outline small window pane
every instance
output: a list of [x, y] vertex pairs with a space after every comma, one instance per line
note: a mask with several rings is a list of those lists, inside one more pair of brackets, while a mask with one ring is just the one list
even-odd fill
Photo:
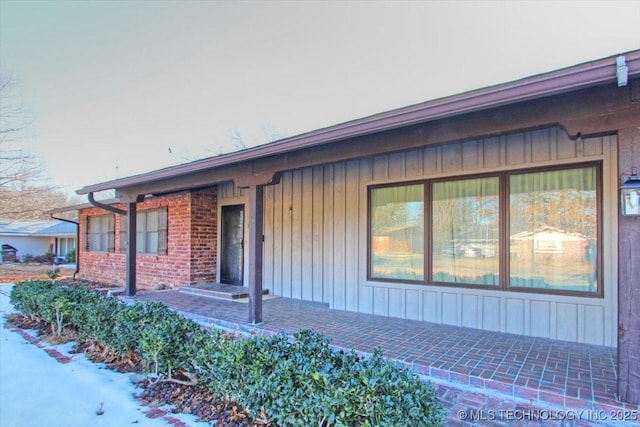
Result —
[[136, 217], [136, 253], [146, 253], [147, 249], [145, 245], [145, 239], [146, 223], [147, 211], [138, 211]]
[[119, 229], [118, 233], [119, 241], [119, 252], [126, 253], [128, 244], [127, 238], [128, 234], [127, 227], [128, 229], [127, 221], [126, 217], [119, 217]]
[[146, 247], [148, 252], [151, 252], [155, 253], [157, 252], [158, 244], [158, 234], [157, 230], [152, 232], [148, 232], [146, 236]]
[[109, 247], [109, 236], [108, 232], [106, 232], [100, 235], [100, 241], [99, 250], [104, 251], [108, 251]]
[[432, 187], [432, 279], [437, 282], [460, 283], [495, 286], [499, 285], [499, 260], [498, 256], [499, 228], [499, 180], [497, 176], [477, 179], [459, 180], [434, 183]]
[[378, 188], [371, 190], [371, 249], [371, 276], [375, 278], [385, 278], [415, 280], [424, 280], [424, 186], [420, 184], [392, 187]]
[[147, 211], [138, 211], [136, 217], [136, 228], [137, 232], [143, 232], [143, 234], [146, 230], [146, 223]]
[[145, 233], [140, 231], [139, 230], [136, 234], [136, 253], [144, 253], [146, 252], [145, 241]]
[[146, 224], [145, 231], [149, 232], [158, 230], [158, 210], [150, 210], [146, 212]]
[[59, 241], [58, 255], [63, 257], [67, 255], [72, 249], [71, 245], [72, 243], [72, 239], [68, 238], [60, 238]]
[[92, 251], [101, 251], [101, 235], [98, 233], [91, 233], [89, 236], [89, 249]]
[[98, 217], [98, 221], [101, 233], [108, 233], [109, 231], [109, 220], [106, 215], [105, 215]]
[[516, 287], [571, 291], [597, 292], [597, 218], [596, 167], [585, 168], [512, 175], [509, 180], [510, 224], [510, 250], [509, 254], [510, 286]]

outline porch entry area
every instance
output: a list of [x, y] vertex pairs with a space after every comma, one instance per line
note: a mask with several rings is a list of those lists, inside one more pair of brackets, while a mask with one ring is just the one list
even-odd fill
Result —
[[220, 282], [226, 284], [242, 286], [243, 282], [244, 268], [244, 229], [245, 225], [244, 220], [244, 205], [230, 205], [221, 207], [221, 233], [220, 250], [221, 254], [220, 259]]
[[433, 381], [478, 391], [496, 393], [509, 398], [521, 399], [567, 409], [616, 411], [621, 410], [639, 410], [638, 406], [617, 401], [617, 363], [616, 348], [575, 343], [474, 329], [331, 309], [326, 304], [279, 297], [263, 299], [264, 322], [258, 325], [247, 324], [247, 305], [228, 299], [208, 298], [175, 290], [139, 293], [135, 298], [139, 300], [153, 300], [162, 302], [186, 316], [202, 323], [242, 332], [249, 332], [269, 335], [281, 332], [292, 334], [302, 328], [313, 329], [330, 338], [336, 348], [368, 353], [380, 347], [385, 355], [405, 367], [427, 376]]

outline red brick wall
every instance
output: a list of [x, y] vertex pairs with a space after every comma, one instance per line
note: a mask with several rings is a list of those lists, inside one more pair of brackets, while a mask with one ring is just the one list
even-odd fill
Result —
[[[168, 234], [167, 238], [168, 254], [164, 256], [137, 254], [137, 289], [141, 290], [168, 287], [177, 287], [193, 283], [216, 282], [217, 228], [217, 202], [215, 188], [191, 192], [184, 192], [148, 199], [138, 205], [138, 210], [167, 206], [168, 212]], [[118, 233], [121, 226], [126, 228], [126, 218], [116, 214], [116, 251], [111, 253], [86, 251], [86, 217], [108, 213], [100, 208], [82, 209], [79, 214], [80, 232], [79, 256], [80, 264], [79, 278], [109, 285], [125, 286], [125, 253], [120, 251]], [[121, 209], [126, 209], [125, 205], [113, 205]]]
[[211, 190], [204, 190], [192, 193], [191, 213], [190, 254], [191, 275], [190, 279], [190, 283], [194, 283], [215, 282], [216, 278], [217, 244], [217, 212], [216, 193]]

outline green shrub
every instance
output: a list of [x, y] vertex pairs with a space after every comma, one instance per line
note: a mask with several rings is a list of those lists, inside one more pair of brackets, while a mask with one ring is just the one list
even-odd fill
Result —
[[236, 376], [235, 364], [241, 361], [238, 356], [239, 346], [232, 340], [223, 338], [219, 330], [212, 330], [209, 334], [202, 331], [197, 332], [192, 336], [191, 345], [187, 349], [190, 370], [195, 374], [199, 384], [213, 394], [232, 401], [237, 394], [233, 380]]
[[150, 309], [150, 314], [140, 326], [139, 352], [147, 370], [155, 375], [163, 374], [171, 378], [173, 371], [177, 369], [186, 367], [188, 363], [187, 355], [191, 353], [190, 337], [201, 328], [198, 324], [181, 316], [160, 303], [154, 302], [143, 303], [143, 310], [146, 308]]
[[63, 328], [66, 324], [70, 324], [70, 315], [73, 308], [73, 303], [65, 295], [64, 288], [55, 287], [51, 287], [49, 295], [39, 295], [39, 308], [42, 319], [50, 324], [53, 335], [61, 335]]
[[129, 351], [133, 351], [140, 352], [140, 341], [145, 330], [145, 325], [156, 322], [158, 316], [153, 313], [164, 307], [161, 303], [149, 302], [147, 303], [139, 303], [129, 306], [124, 309], [116, 311], [112, 318], [113, 329], [113, 337], [109, 340], [111, 345], [120, 353], [125, 353]]
[[213, 394], [237, 401], [250, 410], [253, 417], [264, 418], [283, 426], [353, 426], [436, 426], [442, 424], [444, 413], [431, 387], [423, 382], [412, 372], [398, 368], [378, 351], [369, 358], [360, 357], [353, 352], [337, 352], [331, 349], [329, 340], [315, 331], [301, 329], [291, 340], [284, 333], [271, 337], [257, 336], [236, 341], [213, 338], [200, 344], [202, 352], [191, 360], [197, 361], [200, 382]]
[[181, 316], [160, 303], [148, 302], [127, 305], [116, 299], [100, 295], [84, 287], [63, 285], [40, 281], [27, 281], [14, 286], [11, 293], [11, 302], [26, 315], [44, 318], [57, 327], [67, 322], [76, 326], [81, 337], [100, 340], [122, 354], [131, 351], [139, 353], [151, 378], [170, 378], [178, 368], [194, 374], [199, 385], [213, 394], [242, 404], [254, 417], [268, 420], [283, 426], [440, 426], [444, 419], [444, 412], [431, 387], [410, 371], [398, 368], [378, 351], [368, 358], [349, 352], [332, 350], [328, 339], [312, 330], [301, 330], [292, 337], [282, 334], [270, 337], [258, 336], [234, 340], [217, 331], [207, 332], [196, 323]]
[[117, 335], [114, 329], [114, 320], [118, 315], [120, 311], [125, 309], [125, 304], [116, 299], [104, 297], [96, 293], [94, 298], [89, 297], [85, 302], [85, 306], [86, 310], [81, 310], [74, 314], [74, 324], [78, 325], [80, 337], [84, 339], [92, 339], [101, 341], [111, 347], [117, 340]]
[[75, 263], [76, 261], [76, 249], [72, 249], [65, 255], [65, 259], [67, 263]]
[[14, 306], [14, 307], [25, 315], [31, 318], [41, 318], [41, 310], [40, 305], [43, 301], [41, 295], [46, 294], [51, 283], [40, 281], [25, 281], [13, 287], [10, 296], [10, 301]]

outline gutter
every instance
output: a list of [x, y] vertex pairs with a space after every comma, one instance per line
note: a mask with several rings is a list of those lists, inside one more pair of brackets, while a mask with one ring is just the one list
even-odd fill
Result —
[[76, 228], [76, 261], [75, 259], [76, 268], [73, 275], [73, 279], [77, 279], [77, 275], [79, 274], [80, 264], [80, 253], [79, 249], [80, 239], [80, 233], [79, 222], [56, 217], [55, 218], [54, 213], [50, 213], [50, 217], [55, 220], [57, 220], [69, 223], [75, 224]]
[[102, 209], [105, 210], [112, 212], [119, 215], [126, 216], [127, 216], [127, 211], [99, 202], [95, 200], [93, 192], [89, 192], [88, 195], [88, 199], [89, 201], [92, 205]]

